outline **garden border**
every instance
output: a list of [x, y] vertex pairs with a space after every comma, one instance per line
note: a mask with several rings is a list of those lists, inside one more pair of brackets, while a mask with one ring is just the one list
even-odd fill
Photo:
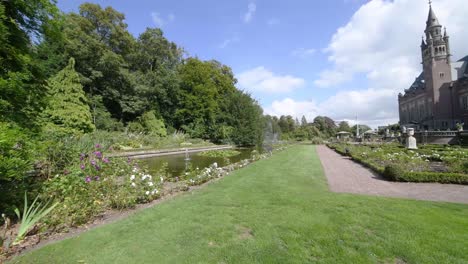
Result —
[[326, 146], [338, 153], [344, 156], [348, 156], [354, 161], [370, 169], [384, 178], [390, 181], [406, 182], [425, 183], [457, 184], [468, 185], [468, 174], [454, 173], [430, 172], [417, 172], [405, 171], [401, 170], [397, 175], [389, 172], [392, 171], [391, 166], [382, 167], [352, 155], [352, 153], [347, 153], [342, 151], [335, 147], [331, 144], [327, 144]]

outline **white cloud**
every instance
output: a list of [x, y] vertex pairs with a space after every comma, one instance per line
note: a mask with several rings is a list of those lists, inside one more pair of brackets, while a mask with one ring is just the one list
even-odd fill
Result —
[[152, 12], [151, 15], [153, 22], [157, 27], [161, 28], [170, 23], [175, 21], [175, 15], [172, 13], [170, 13], [167, 17], [167, 19], [163, 17], [163, 16], [156, 12]]
[[286, 99], [274, 101], [269, 107], [265, 108], [265, 113], [271, 115], [278, 116], [285, 115], [289, 115], [300, 118], [304, 115], [308, 120], [312, 120], [319, 114], [318, 108], [315, 102], [311, 101], [296, 101], [290, 98], [284, 98]]
[[[324, 50], [332, 66], [322, 71], [314, 82], [317, 87], [330, 87], [351, 81], [357, 75], [364, 76], [368, 83], [368, 88], [356, 89], [352, 91], [342, 91], [317, 105], [317, 112], [322, 115], [327, 115], [337, 120], [352, 119], [357, 113], [360, 120], [374, 126], [398, 121], [398, 109], [397, 94], [410, 86], [422, 70], [420, 50], [421, 37], [424, 33], [428, 10], [427, 1], [401, 0], [388, 1], [384, 0], [372, 0], [363, 5], [352, 17], [348, 23], [337, 30]], [[447, 31], [450, 36], [453, 60], [457, 60], [468, 53], [468, 46], [466, 42], [468, 18], [468, 6], [465, 0], [438, 0], [433, 3], [434, 10], [441, 24], [447, 27]], [[283, 106], [289, 109], [291, 102]], [[304, 105], [304, 102], [295, 102], [299, 105]]]
[[304, 115], [308, 120], [312, 120], [318, 115], [328, 116], [337, 121], [354, 121], [357, 115], [360, 123], [364, 123], [373, 127], [381, 125], [394, 123], [398, 121], [391, 109], [395, 107], [396, 101], [396, 93], [391, 89], [368, 89], [359, 91], [348, 91], [340, 92], [321, 103], [317, 103], [311, 100], [297, 101], [290, 98], [274, 101], [271, 106], [264, 108], [267, 114], [279, 116], [282, 115], [291, 115], [299, 118]]
[[296, 57], [305, 58], [315, 54], [317, 52], [316, 49], [312, 48], [307, 48], [309, 49], [303, 48], [299, 48], [292, 51], [291, 54]]
[[[372, 0], [365, 4], [357, 11], [346, 25], [338, 29], [325, 50], [329, 55], [328, 59], [333, 64], [332, 68], [324, 71], [314, 83], [318, 86], [325, 87], [336, 85], [351, 80], [355, 74], [362, 73], [369, 76], [371, 81], [378, 85], [382, 84], [387, 86], [396, 79], [403, 80], [398, 83], [406, 86], [392, 85], [392, 89], [401, 90], [410, 85], [411, 79], [415, 78], [421, 70], [420, 61], [420, 51], [419, 46], [424, 29], [428, 11], [428, 6], [426, 1], [402, 0], [389, 1], [383, 0]], [[452, 42], [452, 50], [455, 59], [468, 53], [468, 48], [465, 44], [464, 38], [468, 33], [468, 28], [462, 25], [468, 24], [468, 6], [465, 0], [439, 0], [432, 4], [441, 24], [446, 26]], [[389, 79], [389, 72], [395, 73]]]
[[252, 19], [256, 11], [256, 4], [252, 2], [250, 2], [248, 6], [248, 11], [244, 14], [243, 19], [244, 23], [249, 23]]
[[254, 92], [281, 93], [285, 93], [293, 91], [293, 90], [304, 86], [305, 82], [302, 78], [295, 77], [290, 75], [276, 75], [264, 67], [262, 66], [243, 72], [237, 75], [238, 82], [239, 88]]

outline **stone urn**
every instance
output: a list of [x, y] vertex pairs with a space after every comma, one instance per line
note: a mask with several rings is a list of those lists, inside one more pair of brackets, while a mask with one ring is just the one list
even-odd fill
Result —
[[408, 128], [407, 131], [408, 136], [414, 136], [414, 128]]

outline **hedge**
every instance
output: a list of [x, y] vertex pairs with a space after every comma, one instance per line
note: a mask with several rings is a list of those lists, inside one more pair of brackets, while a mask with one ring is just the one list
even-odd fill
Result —
[[349, 156], [355, 161], [381, 175], [386, 179], [391, 181], [406, 182], [420, 182], [431, 183], [454, 184], [459, 184], [468, 185], [468, 174], [455, 173], [441, 172], [415, 172], [407, 171], [403, 170], [400, 166], [396, 165], [388, 165], [384, 168], [378, 165], [353, 155], [353, 153], [344, 151], [335, 146], [331, 145], [326, 145], [335, 151], [340, 154], [345, 156]]

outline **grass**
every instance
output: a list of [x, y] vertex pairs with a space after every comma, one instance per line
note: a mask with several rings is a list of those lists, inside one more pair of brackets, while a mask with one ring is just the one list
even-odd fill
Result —
[[185, 194], [122, 220], [84, 233], [77, 237], [47, 246], [15, 259], [11, 263], [468, 263], [468, 206], [466, 205], [330, 193], [318, 158], [313, 146], [303, 146], [292, 147], [269, 158], [255, 163], [230, 175], [219, 181], [196, 191]]

